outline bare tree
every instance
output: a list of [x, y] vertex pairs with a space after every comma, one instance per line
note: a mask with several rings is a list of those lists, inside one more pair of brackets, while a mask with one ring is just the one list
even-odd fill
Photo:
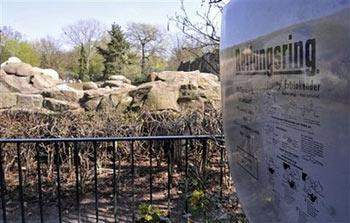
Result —
[[198, 58], [201, 57], [206, 64], [213, 69], [214, 73], [219, 73], [219, 70], [214, 67], [206, 58], [202, 56], [206, 53], [217, 53], [219, 48], [220, 42], [220, 18], [222, 14], [224, 5], [229, 1], [227, 0], [202, 0], [200, 7], [200, 9], [196, 11], [195, 16], [196, 18], [190, 16], [185, 6], [185, 0], [180, 0], [180, 11], [175, 14], [174, 16], [169, 18], [169, 24], [175, 24], [175, 27], [183, 33], [185, 41], [182, 41], [182, 50], [186, 51], [194, 55], [193, 56]]
[[4, 26], [0, 27], [0, 40], [1, 42], [5, 40], [7, 38], [18, 40], [21, 40], [23, 37], [21, 33], [15, 30], [10, 26]]
[[38, 41], [34, 43], [34, 49], [39, 53], [40, 57], [40, 67], [45, 68], [53, 68], [57, 70], [61, 70], [63, 68], [62, 66], [64, 54], [60, 47], [62, 46], [59, 42], [59, 41], [50, 36], [46, 36], [48, 37], [42, 38]]
[[130, 23], [127, 27], [127, 35], [128, 39], [132, 45], [134, 47], [141, 52], [141, 73], [144, 74], [146, 73], [146, 61], [149, 57], [157, 54], [161, 54], [165, 52], [164, 40], [165, 32], [160, 28], [152, 25], [139, 23]]
[[220, 25], [219, 20], [221, 16], [224, 6], [227, 1], [223, 0], [202, 0], [201, 6], [200, 10], [196, 11], [196, 19], [190, 17], [185, 7], [184, 0], [180, 0], [180, 12], [176, 13], [175, 16], [169, 18], [169, 23], [175, 23], [175, 26], [189, 39], [197, 45], [203, 47], [211, 47], [218, 48], [220, 41]]
[[98, 21], [94, 19], [86, 19], [84, 20], [80, 20], [73, 24], [67, 26], [63, 28], [63, 32], [69, 42], [74, 46], [80, 47], [83, 46], [86, 53], [87, 61], [87, 70], [89, 67], [89, 62], [91, 58], [92, 53], [93, 53], [98, 40], [102, 37], [105, 32], [106, 29], [104, 25]]

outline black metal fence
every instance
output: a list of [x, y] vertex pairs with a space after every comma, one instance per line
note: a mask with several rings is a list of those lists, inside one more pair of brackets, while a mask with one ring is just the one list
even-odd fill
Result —
[[[170, 205], [172, 201], [171, 191], [172, 185], [172, 166], [175, 152], [178, 150], [184, 152], [181, 158], [184, 165], [185, 188], [184, 190], [185, 198], [183, 201], [183, 213], [188, 213], [188, 204], [187, 200], [189, 192], [188, 190], [189, 166], [189, 149], [196, 143], [201, 147], [202, 171], [203, 179], [206, 179], [206, 170], [208, 163], [209, 155], [208, 147], [209, 143], [218, 154], [219, 159], [219, 182], [217, 194], [221, 199], [223, 194], [224, 162], [225, 153], [223, 145], [223, 136], [198, 135], [196, 136], [170, 136], [124, 137], [88, 138], [54, 138], [32, 139], [0, 139], [0, 176], [2, 220], [4, 223], [13, 221], [8, 213], [9, 201], [17, 203], [18, 215], [17, 221], [24, 222], [28, 221], [28, 202], [25, 196], [25, 189], [29, 185], [23, 185], [23, 156], [22, 151], [27, 149], [30, 144], [33, 148], [36, 166], [32, 171], [36, 171], [35, 198], [30, 204], [37, 206], [37, 222], [48, 222], [44, 211], [47, 207], [43, 193], [43, 184], [42, 175], [43, 169], [41, 155], [41, 149], [45, 146], [50, 145], [53, 149], [53, 153], [56, 154], [54, 163], [55, 183], [51, 185], [57, 207], [55, 209], [55, 221], [62, 222], [65, 214], [62, 207], [62, 202], [64, 191], [62, 191], [62, 168], [59, 156], [57, 156], [64, 145], [70, 145], [73, 151], [72, 156], [75, 179], [73, 181], [72, 189], [74, 196], [74, 205], [70, 208], [76, 211], [76, 222], [84, 222], [81, 218], [81, 202], [82, 190], [80, 172], [81, 161], [79, 155], [82, 149], [80, 144], [90, 144], [92, 148], [91, 158], [92, 164], [91, 170], [93, 175], [92, 180], [93, 202], [94, 222], [104, 221], [100, 218], [99, 203], [100, 202], [99, 185], [104, 183], [99, 181], [98, 163], [98, 151], [103, 148], [103, 145], [109, 145], [111, 158], [111, 187], [110, 204], [113, 209], [111, 218], [113, 222], [119, 222], [118, 203], [120, 192], [118, 181], [118, 176], [120, 169], [118, 169], [118, 146], [121, 141], [127, 145], [128, 159], [131, 163], [130, 168], [131, 185], [127, 185], [131, 191], [130, 215], [130, 221], [135, 222], [136, 218], [135, 193], [135, 150], [137, 150], [137, 143], [143, 142], [147, 142], [149, 149], [147, 156], [149, 156], [148, 166], [149, 170], [148, 175], [148, 188], [142, 188], [149, 191], [149, 195], [148, 203], [153, 204], [154, 186], [154, 172], [156, 167], [154, 163], [155, 150], [153, 144], [160, 142], [181, 142], [179, 147], [165, 148], [164, 153], [164, 159], [166, 163], [167, 179], [167, 204], [168, 216], [170, 216]], [[4, 149], [12, 144], [15, 157], [13, 161], [16, 171], [16, 178], [17, 186], [9, 193], [6, 183], [4, 164]]]

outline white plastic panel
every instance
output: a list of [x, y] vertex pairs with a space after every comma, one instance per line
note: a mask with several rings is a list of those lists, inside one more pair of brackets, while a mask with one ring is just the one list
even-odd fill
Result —
[[[236, 6], [234, 0], [226, 9], [224, 17], [221, 56], [221, 72], [225, 134], [231, 170], [243, 208], [251, 223], [270, 222], [290, 222], [309, 223], [350, 222], [350, 8], [349, 1], [292, 1], [296, 4], [306, 3], [309, 10], [314, 3], [317, 13], [307, 10], [302, 10], [295, 21], [283, 17], [282, 11], [288, 13], [287, 1], [253, 1], [249, 0], [249, 5], [258, 4], [264, 13], [257, 13], [257, 17], [251, 12], [247, 28], [242, 18], [236, 18], [243, 15], [242, 11], [244, 7], [241, 0]], [[267, 24], [264, 32], [248, 32], [253, 29], [254, 19], [258, 25]], [[274, 19], [289, 22], [278, 24], [271, 20], [274, 14], [279, 15]], [[260, 15], [266, 13], [266, 19], [262, 22]], [[239, 30], [243, 30], [239, 37], [235, 35]], [[291, 10], [303, 7], [291, 6]], [[324, 6], [323, 11], [319, 7], [319, 3]], [[228, 27], [237, 31], [227, 31]], [[275, 24], [272, 28], [268, 22]], [[327, 2], [331, 7], [325, 7]]]

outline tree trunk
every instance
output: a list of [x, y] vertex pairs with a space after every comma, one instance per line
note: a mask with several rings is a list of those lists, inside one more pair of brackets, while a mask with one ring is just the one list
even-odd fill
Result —
[[145, 45], [143, 42], [141, 45], [142, 54], [141, 63], [141, 74], [144, 75], [145, 75], [145, 62], [146, 64], [145, 57]]

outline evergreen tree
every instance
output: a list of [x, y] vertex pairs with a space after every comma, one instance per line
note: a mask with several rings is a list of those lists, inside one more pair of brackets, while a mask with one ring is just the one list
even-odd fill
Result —
[[87, 60], [86, 52], [83, 44], [81, 44], [80, 55], [80, 57], [78, 61], [79, 63], [78, 75], [80, 80], [84, 81], [86, 80], [88, 75]]
[[107, 79], [110, 75], [121, 75], [123, 68], [127, 63], [127, 57], [129, 49], [129, 44], [126, 39], [122, 31], [120, 26], [114, 23], [112, 26], [110, 31], [108, 31], [110, 37], [110, 41], [108, 42], [106, 50], [100, 47], [97, 48], [99, 53], [104, 59], [104, 64], [103, 79]]

